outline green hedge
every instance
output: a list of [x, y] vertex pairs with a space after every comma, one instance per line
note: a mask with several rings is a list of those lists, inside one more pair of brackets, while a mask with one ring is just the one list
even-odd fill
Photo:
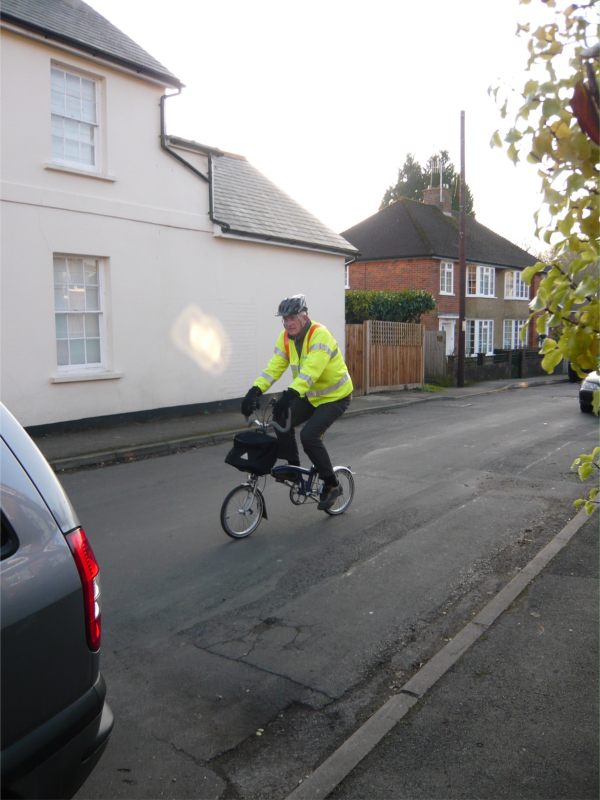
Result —
[[360, 323], [366, 320], [372, 320], [393, 321], [411, 323], [419, 323], [422, 315], [435, 309], [436, 305], [433, 295], [423, 290], [411, 289], [397, 292], [388, 291], [347, 290], [345, 297], [345, 320], [347, 324]]

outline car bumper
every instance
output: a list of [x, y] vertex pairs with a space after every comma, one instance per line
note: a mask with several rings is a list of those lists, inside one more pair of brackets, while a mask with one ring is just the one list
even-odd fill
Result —
[[[582, 388], [579, 392], [579, 402], [582, 407], [592, 408], [593, 401], [594, 391], [593, 389], [587, 389]], [[595, 388], [600, 388], [599, 386]]]
[[101, 674], [96, 683], [88, 693], [67, 709], [2, 752], [2, 796], [17, 798], [71, 798], [87, 778], [104, 751], [112, 731], [114, 719], [113, 714], [105, 700], [106, 688]]

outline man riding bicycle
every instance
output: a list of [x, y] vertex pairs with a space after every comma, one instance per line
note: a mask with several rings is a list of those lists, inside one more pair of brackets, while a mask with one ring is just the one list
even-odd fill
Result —
[[290, 465], [301, 465], [295, 433], [295, 426], [305, 423], [300, 435], [304, 451], [316, 468], [324, 484], [318, 507], [321, 511], [331, 507], [342, 491], [337, 481], [329, 455], [323, 443], [323, 435], [333, 422], [343, 414], [350, 405], [353, 386], [345, 361], [333, 336], [324, 325], [309, 320], [305, 295], [299, 294], [281, 300], [276, 315], [282, 317], [284, 329], [277, 338], [273, 354], [265, 369], [256, 380], [242, 401], [241, 411], [247, 418], [258, 405], [258, 398], [273, 385], [290, 365], [293, 378], [292, 383], [275, 404], [273, 412], [275, 421], [284, 426], [291, 409], [291, 429], [284, 433], [276, 431], [279, 442], [279, 457], [287, 460]]

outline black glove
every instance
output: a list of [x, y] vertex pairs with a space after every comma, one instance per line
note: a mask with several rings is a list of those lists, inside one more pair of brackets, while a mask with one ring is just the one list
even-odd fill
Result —
[[283, 392], [280, 398], [275, 403], [273, 409], [273, 419], [280, 425], [286, 425], [288, 413], [292, 401], [300, 396], [296, 390], [289, 388]]
[[262, 395], [262, 391], [256, 386], [252, 386], [243, 399], [241, 405], [241, 412], [245, 417], [249, 417], [255, 409], [259, 408], [260, 404], [258, 398]]

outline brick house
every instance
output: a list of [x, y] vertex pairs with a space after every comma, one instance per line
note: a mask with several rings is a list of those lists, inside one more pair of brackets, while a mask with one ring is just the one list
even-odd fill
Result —
[[[439, 188], [426, 190], [423, 202], [402, 199], [340, 234], [358, 249], [359, 255], [347, 266], [346, 289], [389, 290], [422, 289], [431, 293], [436, 300], [436, 310], [421, 319], [427, 330], [443, 330], [446, 334], [446, 354], [453, 355], [457, 342], [456, 327], [459, 314], [459, 220], [450, 210], [450, 192], [444, 188], [441, 199]], [[521, 346], [519, 334], [527, 319], [530, 289], [521, 279], [522, 269], [536, 262], [535, 257], [467, 216], [465, 246], [466, 268], [466, 289], [465, 310], [467, 355], [490, 354], [496, 349], [515, 349]]]

